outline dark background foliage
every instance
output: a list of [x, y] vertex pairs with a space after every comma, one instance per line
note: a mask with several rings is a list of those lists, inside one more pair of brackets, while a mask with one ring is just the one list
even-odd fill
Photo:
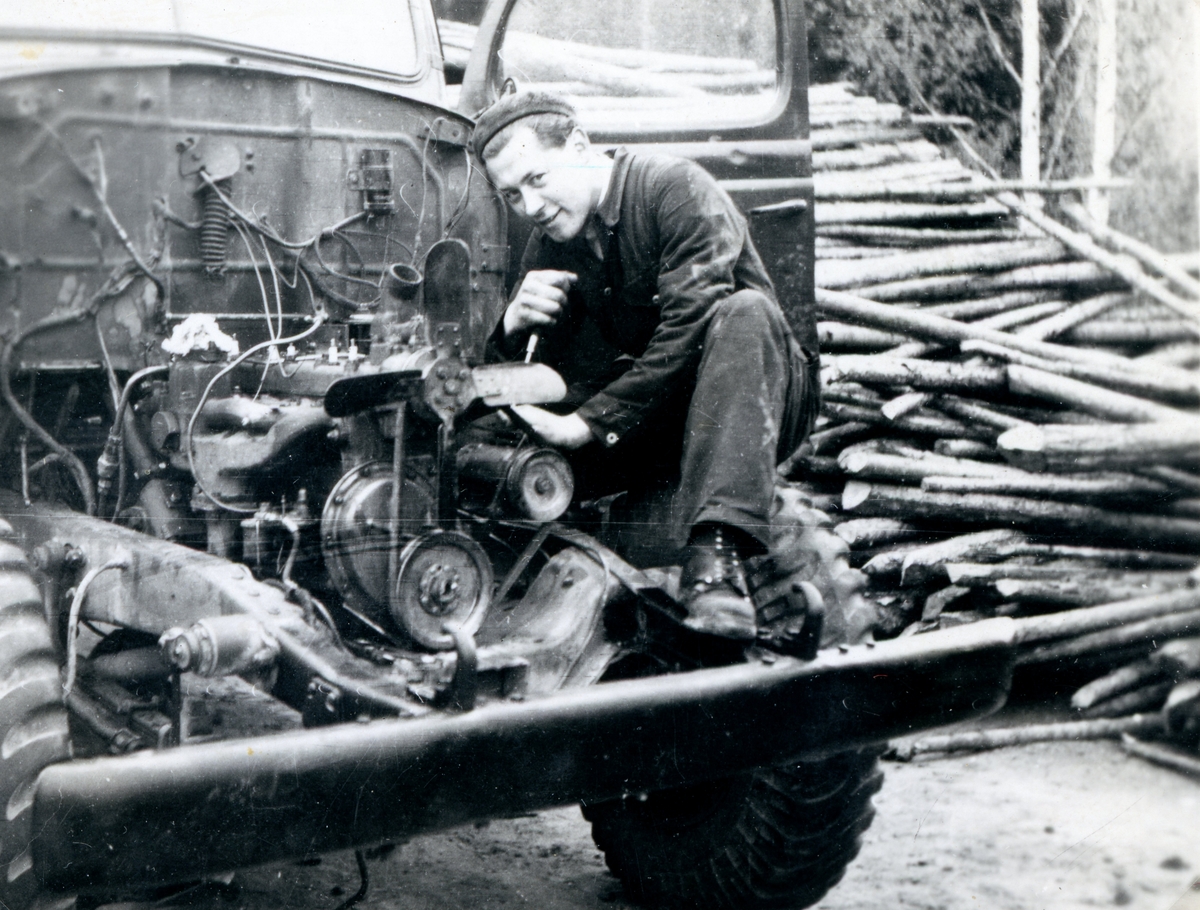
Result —
[[[1018, 177], [1020, 85], [1008, 67], [1020, 73], [1020, 0], [808, 0], [810, 62], [813, 82], [851, 80], [879, 99], [898, 102], [912, 110], [964, 115], [976, 122], [968, 134], [973, 147], [1004, 177]], [[1117, 140], [1114, 173], [1131, 177], [1137, 186], [1113, 193], [1113, 224], [1168, 250], [1197, 249], [1197, 63], [1191, 42], [1195, 4], [1185, 0], [1119, 0], [1118, 41], [1120, 50]], [[1041, 0], [1042, 136], [1043, 177], [1087, 176], [1091, 173], [1092, 113], [1094, 108], [1095, 26], [1088, 0]]]

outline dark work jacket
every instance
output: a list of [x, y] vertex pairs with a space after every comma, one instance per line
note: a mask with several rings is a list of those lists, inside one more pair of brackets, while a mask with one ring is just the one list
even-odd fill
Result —
[[[633, 153], [618, 148], [607, 194], [595, 215], [605, 259], [598, 261], [583, 233], [564, 243], [556, 243], [535, 228], [522, 260], [521, 279], [529, 270], [552, 269], [574, 272], [580, 277], [569, 293], [566, 310], [556, 326], [539, 332], [538, 358], [563, 373], [578, 413], [603, 445], [613, 446], [668, 402], [676, 402], [693, 387], [705, 336], [716, 303], [740, 288], [756, 289], [775, 301], [773, 286], [748, 234], [747, 221], [712, 176], [691, 160]], [[501, 347], [509, 358], [524, 351], [527, 334], [505, 339]], [[493, 341], [501, 341], [503, 329], [499, 327]]]

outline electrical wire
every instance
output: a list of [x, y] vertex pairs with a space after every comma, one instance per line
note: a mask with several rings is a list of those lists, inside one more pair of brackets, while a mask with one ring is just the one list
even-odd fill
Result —
[[281, 292], [280, 288], [281, 278], [276, 267], [265, 238], [259, 237], [271, 276], [276, 303], [277, 325], [274, 335], [278, 337], [283, 335], [283, 309]]
[[[353, 276], [338, 272], [326, 263], [320, 252], [320, 243], [313, 245], [313, 253], [319, 265], [329, 274], [341, 280], [371, 287], [376, 290], [380, 287], [378, 282]], [[338, 239], [349, 246], [361, 261], [362, 257], [355, 246], [339, 231], [331, 234], [330, 236]]]
[[118, 405], [120, 399], [121, 389], [109, 351], [104, 337], [104, 333], [98, 316], [93, 320], [97, 338], [101, 352], [110, 394], [112, 398], [114, 411]]
[[364, 855], [361, 850], [355, 850], [355, 857], [360, 877], [360, 887], [356, 892], [336, 907], [335, 910], [348, 910], [360, 902], [367, 894], [369, 879], [368, 871]]
[[[153, 273], [149, 266], [141, 257], [128, 234], [107, 202], [105, 186], [100, 185], [69, 151], [63, 138], [56, 130], [47, 123], [35, 117], [31, 119], [53, 142], [80, 177], [85, 181], [98, 202], [105, 217], [116, 234], [120, 242], [132, 259], [134, 264], [148, 279], [154, 283], [161, 296], [166, 296], [166, 289], [161, 279]], [[98, 155], [101, 177], [103, 178], [103, 159], [98, 138], [93, 145]]]
[[311, 267], [300, 258], [297, 262], [302, 273], [306, 274], [313, 286], [320, 290], [321, 294], [330, 300], [352, 311], [358, 311], [361, 302], [348, 297], [322, 284], [319, 277], [313, 273]]
[[443, 232], [443, 238], [448, 238], [451, 232], [467, 210], [467, 204], [469, 200], [473, 166], [470, 151], [464, 148], [466, 164], [466, 179], [462, 196]]
[[271, 321], [270, 301], [258, 262], [255, 256], [246, 230], [236, 220], [232, 222], [246, 250], [260, 290], [260, 298], [263, 306], [268, 335], [273, 343], [277, 337]]
[[64, 697], [71, 693], [76, 676], [78, 653], [77, 636], [81, 607], [92, 582], [103, 572], [114, 569], [128, 569], [131, 564], [129, 556], [120, 556], [109, 560], [100, 566], [87, 571], [75, 590], [70, 607], [66, 632], [66, 659], [65, 676], [63, 684]]
[[343, 231], [339, 230], [331, 231], [331, 236], [339, 240], [348, 247], [350, 251], [358, 261], [358, 270], [360, 274], [366, 270], [366, 264], [364, 258], [358, 248]]
[[32, 414], [21, 405], [13, 392], [11, 384], [11, 362], [14, 351], [26, 340], [34, 335], [47, 330], [80, 321], [90, 315], [85, 308], [50, 315], [19, 332], [5, 342], [0, 353], [0, 394], [14, 415], [40, 441], [61, 458], [71, 473], [83, 497], [86, 515], [95, 515], [97, 505], [95, 489], [87, 469], [76, 455], [60, 443], [33, 418]]
[[302, 251], [308, 248], [328, 233], [338, 230], [366, 217], [367, 212], [361, 211], [342, 220], [329, 227], [324, 228], [311, 238], [303, 241], [288, 241], [256, 219], [252, 218], [235, 205], [228, 195], [223, 192], [205, 171], [200, 171], [198, 176], [212, 189], [235, 217], [249, 227], [283, 248]]

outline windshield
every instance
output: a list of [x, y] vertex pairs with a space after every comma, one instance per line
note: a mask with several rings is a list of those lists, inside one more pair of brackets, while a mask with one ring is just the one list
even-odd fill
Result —
[[337, 0], [333, 2], [297, 3], [293, 0], [78, 0], [40, 0], [36, 2], [5, 4], [0, 20], [4, 27], [105, 32], [130, 32], [185, 35], [241, 44], [396, 74], [412, 74], [419, 68], [414, 29], [407, 0]]
[[[713, 129], [759, 122], [769, 115], [778, 97], [778, 46], [774, 4], [769, 0], [611, 0], [587, 3], [576, 0], [516, 0], [499, 53], [502, 77], [512, 77], [521, 88], [547, 90], [569, 97], [587, 128], [597, 130]], [[440, 21], [443, 44], [453, 47], [473, 40], [466, 25]]]

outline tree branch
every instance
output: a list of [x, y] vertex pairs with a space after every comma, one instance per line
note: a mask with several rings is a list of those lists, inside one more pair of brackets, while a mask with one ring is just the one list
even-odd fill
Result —
[[1023, 85], [1020, 76], [1006, 54], [998, 35], [992, 25], [984, 4], [980, 2], [977, 7], [991, 46], [998, 59], [1019, 87]]
[[1049, 179], [1058, 163], [1057, 158], [1069, 124], [1079, 104], [1083, 97], [1086, 85], [1082, 78], [1077, 78], [1074, 91], [1066, 110], [1058, 121], [1046, 157], [1047, 163], [1043, 173], [1044, 179]]
[[1089, 14], [1089, 6], [1090, 0], [1078, 0], [1067, 27], [1058, 45], [1050, 55], [1049, 64], [1046, 69], [1043, 81], [1043, 87], [1048, 86], [1056, 74], [1060, 61], [1073, 40], [1076, 31], [1084, 16]]

